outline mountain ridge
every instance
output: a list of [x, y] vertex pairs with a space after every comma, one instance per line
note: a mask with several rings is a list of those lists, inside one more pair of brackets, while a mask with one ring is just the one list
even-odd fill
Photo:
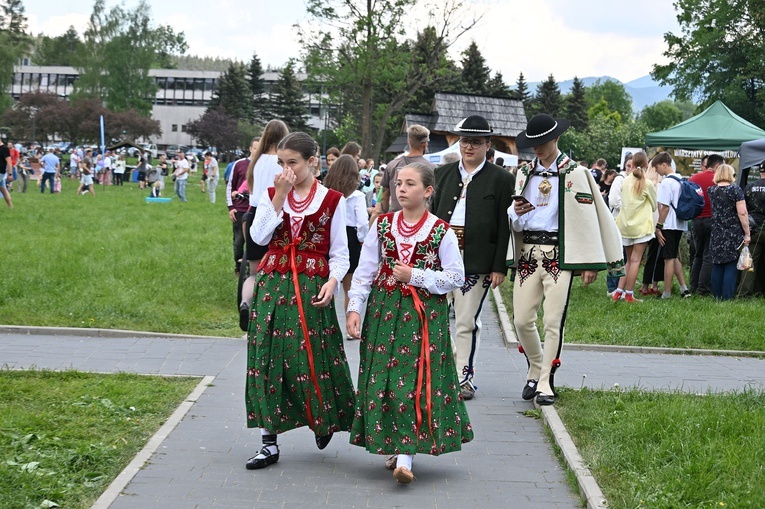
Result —
[[[672, 91], [671, 87], [661, 85], [648, 75], [640, 77], [625, 83], [608, 75], [596, 77], [590, 76], [579, 79], [585, 86], [590, 87], [598, 81], [604, 82], [611, 81], [622, 84], [627, 92], [632, 98], [634, 113], [637, 113], [647, 106], [670, 98]], [[573, 79], [563, 80], [557, 83], [562, 94], [568, 94], [573, 84]], [[528, 82], [527, 86], [530, 93], [535, 94], [538, 85], [543, 82]]]

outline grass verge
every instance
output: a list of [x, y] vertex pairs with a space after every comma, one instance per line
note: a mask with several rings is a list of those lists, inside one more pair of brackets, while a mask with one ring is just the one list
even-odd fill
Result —
[[80, 508], [89, 507], [139, 451], [198, 383], [199, 378], [145, 376], [128, 374], [103, 375], [79, 372], [25, 371], [0, 370], [0, 452], [0, 507], [8, 509], [23, 509], [53, 507]]
[[[571, 343], [683, 348], [765, 351], [765, 344], [761, 339], [765, 333], [760, 316], [763, 304], [762, 299], [735, 299], [731, 301], [719, 302], [710, 297], [694, 297], [681, 300], [677, 286], [673, 288], [674, 297], [666, 301], [646, 296], [643, 302], [634, 304], [611, 301], [607, 296], [605, 272], [601, 272], [595, 283], [583, 289], [580, 278], [575, 278], [567, 314], [565, 342]], [[512, 316], [512, 283], [506, 282], [500, 288], [504, 304]], [[540, 334], [544, 333], [540, 312], [538, 323]]]
[[[7, 261], [0, 290], [0, 324], [108, 328], [234, 337], [242, 336], [238, 326], [231, 223], [224, 200], [225, 185], [218, 185], [216, 205], [209, 203], [207, 194], [200, 191], [198, 172], [189, 179], [186, 192], [189, 203], [180, 203], [176, 197], [171, 203], [146, 203], [147, 190], [140, 191], [137, 183], [127, 183], [121, 187], [95, 186], [96, 197], [76, 195], [78, 182], [64, 178], [60, 195], [40, 194], [32, 182], [27, 193], [12, 192], [14, 208], [0, 210], [4, 233], [0, 248], [0, 259]], [[173, 183], [167, 178], [165, 196], [173, 196]]]
[[697, 395], [678, 393], [649, 393], [637, 391], [593, 391], [585, 388], [580, 391], [561, 389], [563, 395], [556, 403], [556, 408], [585, 461], [600, 485], [612, 509], [650, 509], [731, 507], [736, 508], [765, 508], [765, 471], [762, 466], [765, 460], [765, 393], [749, 390], [734, 393]]

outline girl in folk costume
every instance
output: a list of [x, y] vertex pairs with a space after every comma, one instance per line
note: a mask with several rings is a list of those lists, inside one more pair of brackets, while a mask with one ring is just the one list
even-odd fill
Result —
[[260, 261], [268, 247], [259, 245], [254, 241], [250, 233], [259, 202], [268, 188], [274, 181], [275, 176], [283, 171], [278, 163], [277, 152], [278, 143], [290, 133], [287, 126], [282, 120], [274, 119], [267, 123], [254, 154], [251, 152], [246, 173], [246, 181], [249, 192], [249, 203], [250, 207], [244, 217], [245, 231], [246, 255], [251, 275], [244, 281], [242, 291], [242, 301], [239, 306], [240, 329], [247, 331], [249, 327], [249, 315], [251, 300], [254, 290], [256, 271]]
[[247, 469], [261, 469], [279, 461], [277, 434], [308, 425], [314, 432], [319, 449], [325, 448], [334, 432], [350, 430], [355, 405], [354, 392], [343, 345], [343, 337], [332, 300], [334, 291], [348, 269], [347, 241], [345, 227], [345, 201], [341, 194], [321, 186], [310, 171], [318, 146], [306, 133], [295, 132], [280, 141], [277, 148], [278, 161], [283, 171], [274, 177], [274, 186], [262, 194], [250, 234], [256, 243], [269, 246], [258, 267], [248, 332], [248, 364], [246, 388], [247, 427], [261, 427], [263, 446], [259, 453], [247, 461]]
[[[323, 181], [324, 185], [343, 194], [346, 200], [346, 230], [347, 234], [350, 260], [350, 266], [348, 272], [342, 282], [345, 299], [345, 312], [348, 308], [348, 291], [350, 291], [353, 274], [358, 265], [362, 243], [369, 229], [369, 221], [366, 209], [366, 197], [358, 188], [360, 177], [358, 165], [353, 157], [346, 154], [339, 157], [328, 171]], [[347, 339], [353, 339], [350, 335]]]
[[[375, 220], [363, 245], [359, 265], [354, 275], [346, 321], [348, 334], [361, 339], [357, 403], [350, 442], [376, 454], [394, 455], [385, 463], [398, 482], [407, 484], [413, 480], [412, 459], [416, 453], [437, 455], [462, 449], [461, 444], [472, 440], [473, 434], [464, 402], [460, 395], [450, 336], [446, 293], [464, 284], [464, 268], [456, 236], [447, 223], [427, 211], [427, 201], [434, 191], [435, 177], [432, 169], [422, 163], [414, 163], [400, 169], [396, 183], [396, 195], [403, 209], [394, 213], [383, 214]], [[360, 309], [368, 298], [367, 313], [361, 329]]]

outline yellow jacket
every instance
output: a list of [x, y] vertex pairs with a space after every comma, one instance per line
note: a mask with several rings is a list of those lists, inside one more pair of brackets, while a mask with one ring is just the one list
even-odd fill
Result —
[[646, 179], [641, 195], [636, 195], [634, 189], [638, 179], [631, 175], [626, 178], [623, 184], [621, 194], [621, 209], [616, 219], [616, 223], [623, 238], [636, 239], [650, 235], [654, 233], [655, 227], [653, 212], [657, 210], [656, 190], [652, 182]]

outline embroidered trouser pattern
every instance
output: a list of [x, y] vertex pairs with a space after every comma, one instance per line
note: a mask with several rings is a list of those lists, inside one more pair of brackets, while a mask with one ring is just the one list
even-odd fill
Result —
[[455, 311], [455, 329], [452, 335], [452, 344], [455, 356], [455, 363], [460, 383], [472, 379], [475, 369], [475, 362], [480, 344], [482, 323], [480, 318], [482, 307], [490, 287], [490, 274], [471, 274], [466, 276], [465, 283], [462, 288], [450, 292], [449, 298]]
[[[553, 394], [550, 377], [554, 360], [559, 358], [562, 347], [564, 327], [572, 280], [572, 271], [560, 270], [558, 247], [553, 245], [523, 244], [518, 264], [518, 275], [513, 292], [513, 319], [517, 335], [529, 362], [529, 368], [527, 379], [538, 379], [537, 391], [549, 395]], [[543, 318], [545, 339], [543, 347], [536, 324], [539, 307], [543, 307]]]

